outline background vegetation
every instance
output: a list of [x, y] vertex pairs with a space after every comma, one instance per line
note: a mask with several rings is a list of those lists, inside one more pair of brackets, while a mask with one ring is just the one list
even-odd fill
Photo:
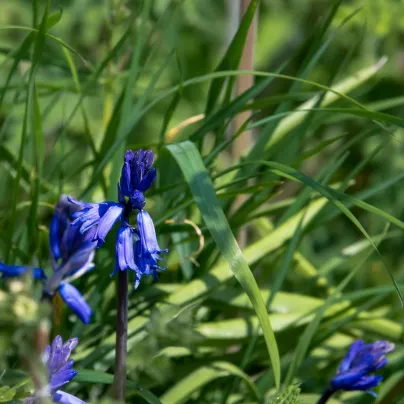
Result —
[[[277, 379], [285, 387], [299, 385], [301, 403], [315, 403], [352, 340], [359, 337], [369, 342], [385, 338], [397, 344], [375, 403], [400, 403], [404, 395], [403, 309], [397, 291], [404, 283], [403, 219], [403, 103], [403, 1], [385, 0], [326, 1], [270, 0], [254, 1], [233, 42], [225, 1], [204, 0], [106, 1], [76, 0], [52, 2], [47, 12], [45, 1], [1, 1], [0, 30], [0, 174], [0, 258], [6, 263], [38, 265], [50, 271], [48, 231], [52, 209], [62, 192], [87, 201], [114, 200], [124, 150], [150, 147], [157, 153], [158, 182], [147, 196], [162, 244], [171, 250], [158, 284], [145, 278], [137, 291], [130, 293], [128, 402], [199, 403], [235, 403], [272, 402]], [[1, 284], [0, 330], [1, 401], [23, 397], [31, 385], [23, 370], [33, 333], [46, 317], [52, 318], [52, 334], [81, 338], [74, 358], [79, 374], [68, 390], [93, 403], [105, 396], [112, 381], [115, 333], [115, 281], [108, 278], [114, 264], [114, 236], [110, 235], [105, 246], [96, 252], [97, 269], [74, 284], [86, 295], [95, 313], [91, 326], [85, 326], [54, 298], [54, 314], [40, 304], [40, 290], [28, 280]], [[258, 14], [254, 87], [237, 98], [231, 97], [245, 36], [256, 5]], [[255, 143], [241, 161], [234, 159], [231, 144], [242, 131], [234, 131], [233, 118], [242, 110], [252, 110], [252, 118], [243, 127], [254, 128]], [[257, 302], [258, 294], [251, 272], [256, 280], [274, 330], [280, 354], [280, 376], [270, 329], [261, 329], [257, 318], [268, 318]], [[352, 391], [335, 397], [334, 403], [369, 403], [373, 397]], [[246, 225], [248, 237], [242, 256], [233, 239]], [[290, 397], [278, 402], [292, 403], [299, 389], [289, 387]], [[245, 201], [236, 209], [233, 202], [241, 194]], [[205, 113], [204, 119], [182, 122]], [[266, 341], [273, 357], [270, 362]]]

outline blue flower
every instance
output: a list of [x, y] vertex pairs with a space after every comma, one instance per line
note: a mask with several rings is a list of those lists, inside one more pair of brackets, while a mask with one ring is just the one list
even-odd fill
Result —
[[[121, 192], [129, 198], [132, 198], [135, 192], [139, 191], [142, 193], [148, 190], [152, 185], [156, 177], [156, 169], [152, 167], [154, 160], [154, 153], [150, 150], [146, 150], [140, 149], [135, 152], [131, 150], [126, 151], [124, 158], [124, 163], [122, 169], [120, 183]], [[142, 209], [144, 205], [142, 206], [134, 204], [133, 209]]]
[[[140, 149], [135, 152], [129, 150], [125, 153], [121, 176], [118, 186], [118, 202], [85, 203], [69, 198], [70, 202], [79, 208], [78, 212], [73, 213], [74, 219], [70, 226], [78, 228], [80, 233], [84, 235], [88, 232], [93, 231], [91, 240], [96, 241], [98, 247], [103, 243], [107, 234], [120, 218], [121, 225], [117, 233], [115, 253], [116, 257], [116, 263], [112, 276], [119, 270], [123, 271], [130, 270], [136, 271], [135, 288], [137, 287], [142, 276], [151, 274], [157, 279], [157, 270], [165, 269], [158, 266], [157, 262], [161, 259], [160, 254], [169, 250], [161, 250], [158, 245], [154, 225], [150, 215], [142, 209], [146, 203], [144, 192], [151, 187], [156, 177], [156, 169], [152, 168], [154, 160], [153, 151]], [[137, 217], [138, 230], [129, 225], [129, 218], [132, 210], [139, 210]], [[135, 234], [139, 238], [134, 247], [134, 238]]]
[[86, 273], [95, 267], [93, 261], [97, 244], [94, 238], [98, 230], [98, 226], [94, 225], [87, 232], [81, 232], [79, 227], [71, 225], [76, 214], [82, 206], [81, 202], [71, 203], [71, 198], [63, 195], [56, 207], [50, 226], [49, 241], [51, 249], [53, 273], [49, 280], [45, 284], [44, 291], [44, 295], [53, 296], [57, 291], [69, 308], [85, 323], [89, 323], [92, 312], [90, 308], [80, 293], [74, 286], [69, 283]]
[[369, 373], [373, 373], [387, 364], [386, 354], [390, 352], [394, 349], [394, 344], [387, 341], [378, 341], [371, 344], [367, 344], [361, 340], [357, 340], [352, 344], [340, 365], [336, 374], [331, 381], [330, 388], [332, 391], [343, 390], [347, 391], [358, 390], [367, 391], [374, 394], [370, 389], [377, 386], [382, 380], [382, 376], [374, 375], [369, 375]]
[[69, 197], [70, 202], [78, 206], [81, 209], [73, 214], [74, 219], [70, 226], [78, 226], [81, 234], [84, 234], [96, 226], [96, 229], [92, 236], [92, 241], [97, 241], [97, 247], [100, 247], [104, 242], [106, 236], [117, 220], [121, 217], [125, 210], [125, 206], [119, 203], [110, 202], [92, 203], [84, 203]]
[[63, 277], [71, 275], [85, 267], [89, 270], [94, 266], [92, 262], [94, 255], [94, 251], [97, 243], [93, 240], [97, 229], [96, 225], [86, 232], [81, 233], [79, 228], [71, 225], [74, 216], [80, 208], [76, 204], [72, 204], [69, 197], [63, 195], [55, 208], [50, 227], [49, 240], [51, 251], [53, 268], [55, 272], [63, 272]]
[[85, 402], [72, 395], [58, 389], [69, 382], [77, 375], [77, 371], [72, 368], [74, 363], [69, 357], [73, 349], [77, 346], [78, 340], [77, 338], [69, 339], [63, 345], [63, 339], [59, 336], [57, 336], [52, 343], [52, 345], [48, 345], [46, 348], [42, 359], [48, 370], [49, 384], [46, 391], [38, 392], [33, 396], [26, 399], [25, 403], [30, 404], [40, 400], [44, 395], [51, 398], [53, 402], [65, 404], [86, 404]]
[[162, 260], [160, 254], [168, 252], [168, 249], [160, 250], [157, 240], [154, 224], [150, 216], [147, 211], [141, 210], [137, 215], [137, 220], [139, 239], [136, 243], [135, 250], [136, 275], [134, 288], [137, 288], [143, 275], [151, 275], [156, 279], [158, 279], [157, 270], [165, 270], [158, 265], [158, 261]]
[[46, 276], [43, 269], [37, 267], [33, 268], [29, 266], [23, 266], [7, 265], [1, 262], [0, 263], [0, 272], [2, 276], [2, 278], [10, 278], [22, 276], [24, 274], [28, 271], [32, 271], [32, 275], [35, 280], [46, 280]]
[[67, 282], [64, 282], [59, 286], [58, 291], [63, 300], [69, 307], [81, 320], [84, 324], [89, 324], [92, 314], [92, 310], [78, 290], [74, 286]]
[[133, 235], [135, 231], [133, 228], [126, 223], [123, 223], [119, 229], [118, 228], [116, 243], [116, 262], [115, 269], [111, 276], [115, 274], [119, 270], [123, 271], [128, 270], [135, 270], [136, 268], [134, 258]]

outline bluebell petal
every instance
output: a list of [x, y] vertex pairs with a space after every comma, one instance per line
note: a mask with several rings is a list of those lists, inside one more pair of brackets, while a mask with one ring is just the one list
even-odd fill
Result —
[[161, 250], [158, 244], [154, 224], [152, 219], [147, 211], [141, 210], [137, 215], [137, 220], [138, 228], [140, 236], [140, 240], [142, 249], [142, 254], [149, 253], [156, 261], [162, 258], [158, 255], [163, 252], [167, 252], [169, 250]]
[[51, 344], [50, 349], [47, 346], [48, 357], [46, 361], [47, 368], [50, 375], [54, 373], [57, 369], [64, 365], [65, 362], [62, 363], [60, 353], [62, 349], [63, 345], [63, 341], [61, 337], [62, 336], [57, 335], [54, 339]]
[[32, 273], [35, 280], [46, 280], [47, 278], [43, 269], [37, 267], [32, 269]]
[[125, 224], [122, 224], [117, 233], [116, 246], [116, 262], [119, 269], [123, 271], [128, 269], [135, 270], [136, 268], [134, 257], [133, 229], [129, 226]]
[[131, 179], [131, 167], [130, 162], [125, 161], [122, 168], [120, 180], [120, 188], [122, 193], [126, 196], [130, 196], [132, 190]]
[[395, 346], [395, 344], [385, 340], [376, 341], [376, 342], [368, 345], [370, 345], [370, 351], [373, 353], [384, 354], [384, 355], [394, 350]]
[[64, 229], [61, 229], [62, 225], [60, 218], [57, 212], [55, 210], [55, 213], [52, 218], [49, 230], [49, 240], [51, 252], [54, 260], [56, 261], [61, 258], [61, 254], [60, 245], [63, 232]]
[[345, 372], [338, 374], [332, 378], [331, 383], [332, 388], [335, 390], [345, 390], [349, 389], [349, 387], [355, 383], [359, 382], [361, 378], [365, 375], [365, 372], [357, 373], [359, 372], [353, 371], [351, 372]]
[[3, 263], [0, 262], [0, 271], [2, 275], [3, 278], [13, 277], [17, 277], [21, 276], [31, 268], [28, 266], [23, 266], [7, 265]]
[[158, 275], [157, 270], [165, 270], [166, 268], [159, 267], [156, 262], [150, 254], [145, 254], [142, 249], [140, 239], [135, 244], [135, 261], [136, 267], [135, 272], [136, 270], [134, 285], [134, 289], [137, 289], [140, 283], [141, 279], [143, 275], [152, 275], [154, 279], [158, 280]]
[[[49, 374], [51, 375], [57, 372], [65, 366], [73, 349], [77, 346], [78, 340], [77, 338], [68, 339], [64, 344], [60, 336], [58, 336], [54, 340], [52, 346], [47, 346], [43, 356], [43, 360], [46, 364], [48, 369]], [[73, 364], [72, 360], [69, 366], [70, 368]]]
[[379, 385], [383, 378], [382, 376], [371, 375], [369, 376], [364, 376], [357, 382], [352, 384], [347, 390], [361, 390], [366, 391]]
[[361, 349], [365, 346], [365, 342], [361, 340], [356, 340], [350, 347], [345, 357], [342, 361], [338, 369], [338, 372], [342, 372], [348, 370], [351, 366], [351, 364], [360, 349]]
[[96, 204], [89, 204], [82, 210], [73, 214], [74, 219], [70, 226], [79, 226], [80, 232], [83, 234], [91, 229], [92, 227], [97, 225], [97, 228], [92, 239], [93, 241], [97, 241], [98, 248], [104, 241], [106, 235], [114, 224], [124, 212], [124, 205], [112, 202], [104, 202]]
[[103, 216], [101, 218], [98, 227], [97, 232], [93, 239], [98, 241], [98, 247], [104, 242], [106, 236], [111, 229], [115, 223], [121, 216], [123, 212], [124, 207], [119, 204], [115, 204], [110, 206]]
[[60, 286], [58, 290], [61, 296], [64, 301], [75, 314], [86, 324], [90, 323], [90, 319], [92, 315], [92, 311], [90, 307], [84, 299], [80, 293], [74, 286], [69, 283], [64, 282]]
[[32, 275], [35, 280], [46, 280], [46, 276], [43, 269], [37, 267], [33, 268], [29, 266], [13, 265], [7, 265], [1, 262], [0, 263], [0, 272], [3, 278], [11, 278], [18, 277], [24, 275], [27, 271], [31, 271]]
[[146, 203], [144, 194], [140, 191], [136, 190], [134, 190], [131, 195], [129, 199], [130, 199], [131, 207], [134, 210], [142, 210]]
[[69, 360], [57, 371], [53, 374], [51, 375], [50, 380], [50, 387], [51, 391], [55, 391], [59, 389], [60, 387], [69, 382], [76, 376], [78, 372], [72, 368], [74, 362], [73, 360]]
[[153, 184], [156, 178], [157, 172], [155, 168], [154, 168], [147, 172], [147, 173], [142, 179], [138, 186], [138, 190], [142, 191], [143, 192], [147, 191]]
[[64, 404], [87, 404], [86, 402], [68, 393], [58, 390], [53, 396], [52, 398], [54, 402]]
[[142, 161], [144, 165], [145, 170], [149, 170], [153, 164], [154, 162], [154, 154], [152, 150], [143, 150]]

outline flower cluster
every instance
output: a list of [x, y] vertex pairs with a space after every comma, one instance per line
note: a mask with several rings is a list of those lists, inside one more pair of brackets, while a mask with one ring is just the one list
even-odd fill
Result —
[[53, 274], [48, 280], [42, 268], [32, 268], [28, 266], [19, 266], [7, 265], [0, 263], [0, 271], [3, 277], [15, 277], [20, 276], [27, 272], [31, 271], [34, 279], [44, 281], [44, 295], [52, 297], [57, 291], [64, 301], [75, 314], [85, 323], [89, 323], [93, 312], [78, 290], [70, 283], [75, 279], [94, 268], [94, 251], [96, 247], [96, 243], [92, 240], [96, 227], [84, 234], [80, 233], [77, 228], [70, 226], [74, 212], [77, 211], [77, 207], [69, 202], [66, 196], [62, 196], [55, 208], [50, 227], [49, 240], [52, 259]]
[[57, 336], [52, 343], [46, 347], [42, 360], [46, 366], [48, 373], [49, 383], [44, 390], [45, 391], [35, 392], [34, 396], [29, 397], [25, 400], [25, 404], [32, 404], [41, 399], [41, 397], [50, 397], [53, 402], [65, 404], [86, 404], [85, 402], [70, 394], [59, 390], [61, 387], [69, 382], [77, 375], [77, 371], [72, 368], [74, 363], [69, 357], [73, 349], [77, 346], [78, 340], [77, 338], [69, 339], [63, 345], [63, 339], [59, 336]]
[[[158, 276], [157, 271], [165, 269], [158, 265], [158, 261], [162, 260], [161, 254], [168, 251], [160, 249], [157, 240], [154, 224], [148, 212], [143, 209], [146, 203], [144, 192], [150, 188], [156, 177], [156, 169], [152, 167], [154, 160], [153, 151], [140, 149], [135, 152], [129, 150], [125, 153], [121, 176], [118, 186], [118, 202], [85, 203], [71, 198], [68, 199], [81, 210], [73, 214], [74, 220], [70, 225], [79, 228], [79, 232], [83, 235], [92, 230], [92, 241], [96, 242], [99, 248], [104, 242], [106, 235], [120, 218], [120, 226], [117, 233], [116, 246], [116, 265], [111, 277], [118, 271], [133, 270], [135, 274], [134, 288], [137, 288], [143, 275], [152, 275], [156, 280]], [[129, 216], [133, 210], [137, 210], [137, 228], [132, 227], [129, 223]]]
[[330, 396], [335, 392], [340, 390], [347, 391], [355, 391], [353, 390], [366, 391], [374, 396], [375, 394], [371, 389], [379, 385], [383, 378], [382, 376], [369, 374], [378, 370], [387, 364], [387, 359], [385, 355], [394, 349], [394, 344], [383, 340], [368, 344], [361, 340], [356, 340], [349, 349], [345, 357], [338, 368], [337, 373], [332, 379], [328, 389], [318, 403], [325, 403]]

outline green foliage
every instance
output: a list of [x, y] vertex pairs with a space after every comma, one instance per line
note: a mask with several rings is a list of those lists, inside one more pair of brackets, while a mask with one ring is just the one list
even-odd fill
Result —
[[[148, 206], [155, 222], [160, 244], [171, 249], [158, 283], [146, 278], [129, 297], [127, 402], [170, 403], [316, 403], [353, 339], [388, 339], [396, 344], [376, 403], [398, 403], [403, 394], [403, 313], [399, 298], [404, 286], [402, 151], [404, 105], [400, 40], [403, 24], [397, 1], [334, 1], [268, 0], [252, 1], [237, 31], [229, 35], [226, 29], [231, 13], [225, 3], [212, 0], [74, 1], [49, 2], [18, 0], [2, 5], [0, 24], [0, 261], [40, 267], [51, 273], [48, 240], [49, 226], [54, 205], [62, 192], [87, 201], [115, 200], [124, 149], [151, 148], [157, 155], [158, 180], [147, 194]], [[95, 311], [91, 324], [85, 326], [54, 300], [53, 314], [41, 300], [41, 288], [28, 277], [0, 284], [0, 369], [0, 402], [23, 400], [33, 391], [32, 364], [45, 379], [37, 350], [54, 334], [81, 339], [73, 356], [79, 373], [66, 390], [90, 402], [111, 402], [108, 396], [113, 381], [116, 306], [115, 279], [110, 279], [115, 257], [114, 234], [96, 254], [96, 269], [74, 282]], [[258, 10], [255, 72], [238, 71], [249, 26]], [[361, 392], [337, 393], [329, 403], [368, 404], [372, 397]], [[248, 129], [254, 132], [254, 142], [236, 160], [233, 149]], [[254, 75], [254, 84], [246, 91], [235, 94], [237, 80], [244, 75]], [[233, 123], [245, 111], [252, 113], [239, 127]], [[245, 246], [236, 243], [244, 229], [248, 232]]]
[[299, 398], [300, 390], [300, 388], [296, 386], [288, 386], [284, 391], [276, 395], [276, 397], [272, 399], [267, 403], [271, 404], [302, 404], [302, 402]]

